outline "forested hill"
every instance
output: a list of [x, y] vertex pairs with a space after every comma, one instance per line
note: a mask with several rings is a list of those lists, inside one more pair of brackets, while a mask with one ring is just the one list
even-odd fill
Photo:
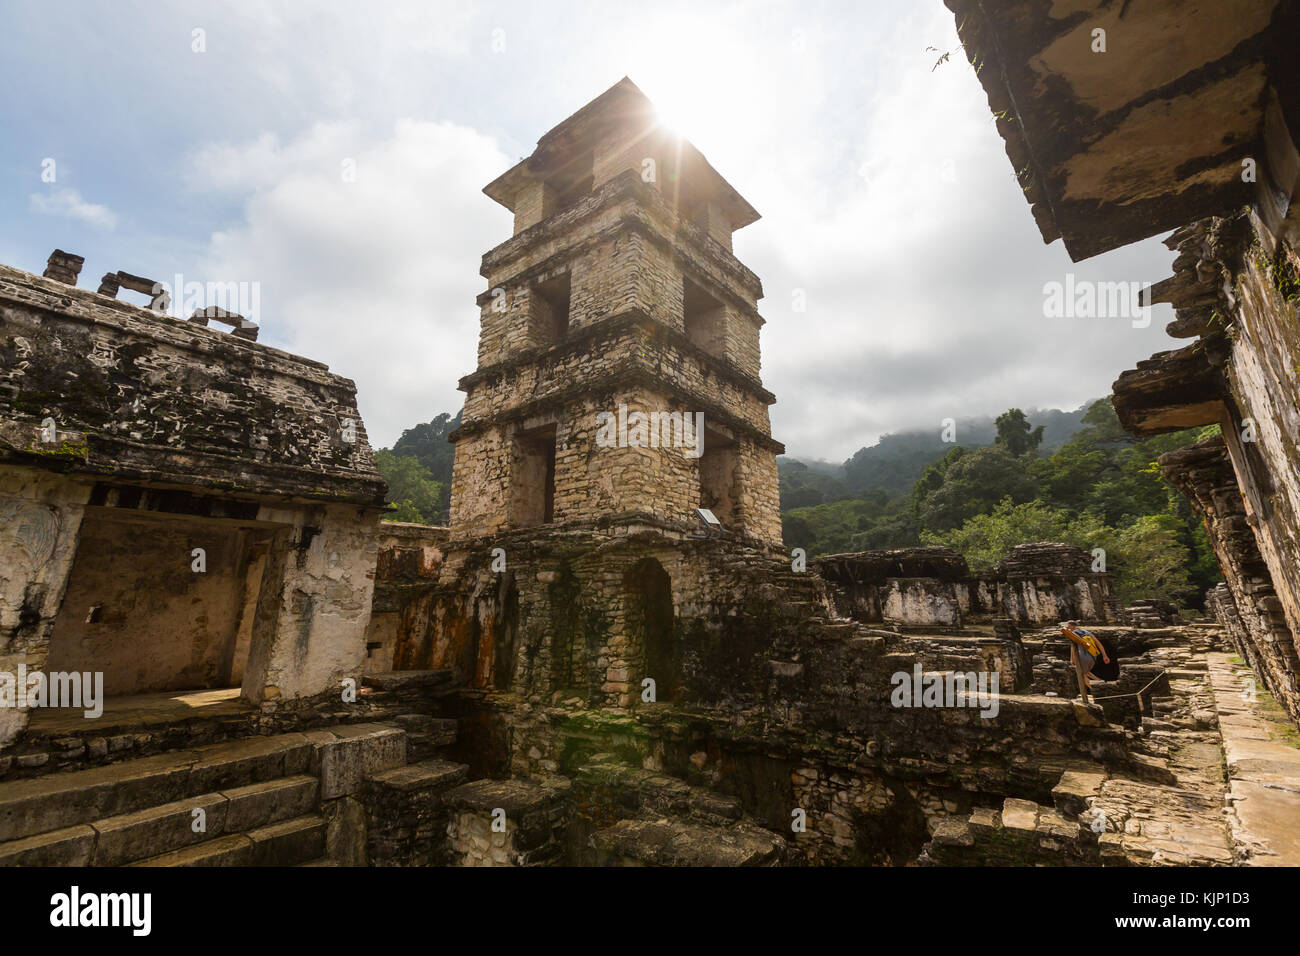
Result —
[[[881, 490], [891, 497], [909, 493], [928, 465], [944, 456], [955, 444], [944, 440], [938, 423], [932, 428], [907, 430], [882, 436], [876, 444], [862, 448], [840, 465], [824, 461], [804, 461], [788, 457], [777, 459], [781, 479], [781, 507], [783, 511], [857, 497], [866, 491]], [[1057, 409], [1033, 410], [1025, 414], [1031, 426], [1044, 428], [1040, 451], [1049, 454], [1063, 446], [1081, 427], [1088, 403], [1072, 412]], [[990, 415], [957, 420], [955, 428], [955, 443], [970, 449], [992, 445], [997, 435], [996, 418]]]
[[[1040, 540], [1061, 541], [1103, 556], [1120, 598], [1158, 597], [1194, 605], [1220, 576], [1203, 527], [1187, 501], [1163, 479], [1155, 462], [1161, 454], [1200, 440], [1218, 429], [1190, 429], [1139, 441], [1124, 432], [1108, 398], [1092, 403], [1081, 417], [1080, 427], [1055, 449], [1048, 449], [1046, 423], [1035, 424], [1017, 408], [995, 418], [993, 442], [975, 447], [972, 428], [955, 443], [939, 445], [912, 485], [895, 494], [877, 486], [855, 494], [850, 490], [848, 462], [837, 473], [823, 463], [813, 467], [788, 461], [782, 470], [782, 500], [823, 495], [821, 503], [785, 508], [782, 514], [784, 543], [810, 555], [928, 545], [945, 545], [963, 554], [974, 570], [992, 569], [1016, 544]], [[883, 443], [879, 461], [889, 461], [890, 446]]]

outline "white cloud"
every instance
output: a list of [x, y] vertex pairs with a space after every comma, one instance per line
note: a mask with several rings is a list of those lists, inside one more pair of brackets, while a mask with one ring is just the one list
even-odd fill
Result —
[[[216, 189], [242, 185], [249, 193], [240, 223], [212, 236], [201, 280], [260, 283], [261, 340], [328, 363], [333, 371], [358, 381], [361, 412], [374, 445], [389, 445], [405, 428], [462, 405], [455, 382], [474, 367], [479, 314], [474, 299], [484, 286], [477, 270], [482, 253], [510, 236], [510, 215], [483, 196], [480, 189], [510, 163], [493, 140], [460, 125], [402, 120], [387, 138], [359, 148], [346, 126], [317, 125], [298, 140], [283, 146], [273, 137], [261, 137], [243, 146], [206, 146], [193, 156], [189, 176], [191, 187], [202, 188], [206, 177]], [[344, 179], [342, 161], [355, 162], [355, 182]]]
[[106, 206], [85, 201], [78, 191], [70, 188], [53, 188], [47, 192], [30, 193], [29, 200], [31, 208], [38, 213], [76, 219], [100, 228], [113, 229], [117, 221], [116, 215]]

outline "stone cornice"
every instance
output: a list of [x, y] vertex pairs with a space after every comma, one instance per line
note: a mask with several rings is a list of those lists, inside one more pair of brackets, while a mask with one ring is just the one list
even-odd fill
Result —
[[[516, 283], [532, 274], [554, 268], [554, 261], [566, 259], [608, 236], [631, 229], [639, 231], [693, 266], [699, 274], [707, 276], [710, 264], [756, 299], [763, 297], [760, 279], [729, 251], [692, 223], [682, 220], [655, 188], [641, 181], [634, 171], [627, 171], [604, 184], [572, 206], [525, 230], [486, 253], [482, 260], [480, 274], [487, 278], [496, 270], [524, 256], [538, 245], [573, 234], [581, 224], [626, 200], [635, 200], [641, 208], [567, 246], [530, 268], [519, 270], [494, 284], [501, 287]], [[729, 289], [710, 281], [710, 286], [725, 293], [727, 297], [758, 321], [762, 321], [754, 308]], [[490, 294], [490, 290], [478, 296], [481, 305]]]
[[759, 446], [776, 454], [784, 454], [784, 445], [757, 427], [727, 411], [721, 406], [678, 384], [670, 377], [632, 361], [604, 374], [592, 377], [532, 400], [464, 424], [448, 435], [449, 440], [455, 442], [499, 424], [524, 420], [560, 408], [581, 397], [622, 388], [641, 386], [663, 391], [673, 399], [681, 402], [693, 412], [702, 412], [708, 421], [719, 423], [735, 435], [747, 437]]
[[525, 349], [503, 361], [484, 366], [462, 377], [457, 384], [460, 391], [469, 392], [475, 385], [514, 373], [534, 363], [552, 364], [568, 355], [581, 351], [603, 339], [616, 338], [621, 333], [635, 326], [650, 327], [667, 342], [698, 361], [712, 374], [754, 394], [763, 404], [772, 405], [777, 398], [757, 380], [746, 374], [731, 362], [713, 355], [694, 343], [682, 332], [637, 308], [600, 319], [571, 331], [562, 342], [550, 346]]

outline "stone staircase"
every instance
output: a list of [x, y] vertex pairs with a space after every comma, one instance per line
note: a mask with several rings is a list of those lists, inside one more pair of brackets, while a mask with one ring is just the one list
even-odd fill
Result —
[[405, 828], [404, 805], [431, 786], [450, 786], [464, 777], [465, 768], [428, 755], [455, 739], [455, 722], [407, 715], [395, 724], [361, 723], [269, 736], [255, 736], [127, 760], [102, 766], [0, 783], [0, 866], [272, 866], [365, 863], [368, 855], [357, 839], [370, 831], [370, 843], [383, 852], [399, 852], [419, 834]]
[[939, 821], [921, 857], [922, 864], [957, 865], [1047, 865], [1224, 866], [1242, 862], [1226, 820], [1224, 754], [1210, 708], [1210, 688], [1204, 660], [1193, 659], [1166, 670], [1165, 696], [1152, 698], [1154, 716], [1142, 717], [1140, 732], [1129, 733], [1125, 759], [1104, 764], [1076, 761], [1065, 767], [1052, 790], [1050, 805], [1008, 795], [999, 805], [978, 807], [967, 817], [954, 816]]

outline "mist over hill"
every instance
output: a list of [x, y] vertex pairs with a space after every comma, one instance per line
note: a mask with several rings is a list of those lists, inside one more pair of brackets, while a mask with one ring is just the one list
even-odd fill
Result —
[[[892, 497], [908, 493], [929, 464], [942, 457], [957, 444], [970, 449], [992, 445], [997, 433], [994, 414], [957, 420], [955, 430], [955, 442], [943, 442], [940, 427], [907, 430], [883, 435], [876, 444], [864, 447], [840, 464], [817, 459], [809, 460], [783, 456], [778, 459], [782, 511], [857, 497], [866, 491], [882, 490]], [[1091, 402], [1074, 410], [1036, 409], [1025, 412], [1031, 424], [1044, 428], [1040, 452], [1048, 455], [1064, 445], [1082, 426], [1082, 418]]]

